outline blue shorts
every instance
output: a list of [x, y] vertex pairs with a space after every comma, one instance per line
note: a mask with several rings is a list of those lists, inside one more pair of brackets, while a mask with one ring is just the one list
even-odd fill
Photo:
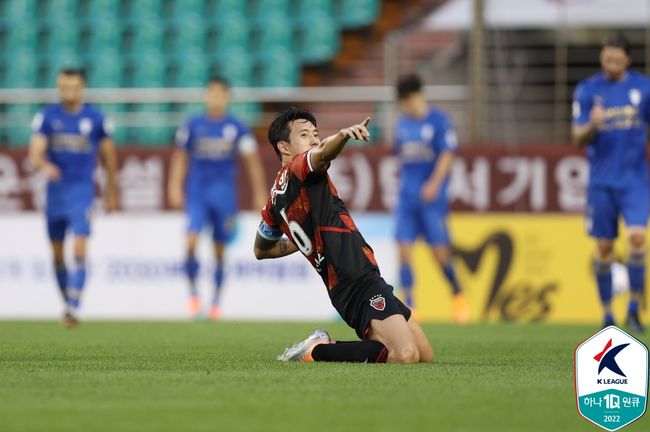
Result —
[[447, 226], [448, 206], [427, 204], [428, 205], [406, 205], [402, 202], [399, 202], [396, 211], [396, 230], [395, 237], [398, 242], [403, 243], [412, 243], [416, 240], [418, 236], [422, 236], [427, 243], [432, 246], [450, 245], [450, 238]]
[[224, 243], [230, 242], [234, 236], [236, 223], [236, 216], [237, 210], [232, 206], [227, 206], [220, 203], [210, 203], [200, 199], [188, 200], [186, 207], [186, 212], [188, 220], [187, 233], [200, 233], [206, 222], [210, 224], [212, 228], [212, 238], [215, 242]]
[[46, 217], [48, 234], [51, 241], [63, 241], [68, 228], [70, 228], [74, 235], [80, 237], [88, 237], [90, 234], [90, 214], [91, 206], [79, 206], [60, 212], [46, 212]]
[[589, 187], [587, 195], [587, 206], [585, 211], [586, 223], [589, 235], [595, 238], [612, 239], [618, 237], [618, 229], [619, 215], [623, 216], [626, 226], [635, 226], [646, 227], [650, 211], [650, 189], [646, 182], [640, 182], [625, 188]]

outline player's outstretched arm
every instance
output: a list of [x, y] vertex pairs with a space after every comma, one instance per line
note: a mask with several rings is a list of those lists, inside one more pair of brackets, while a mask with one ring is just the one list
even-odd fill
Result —
[[355, 139], [364, 141], [368, 141], [370, 136], [366, 127], [370, 121], [370, 117], [366, 117], [361, 123], [342, 129], [336, 134], [328, 137], [321, 141], [320, 145], [314, 150], [310, 152], [310, 161], [314, 171], [326, 165], [336, 158], [343, 148], [349, 139]]
[[184, 203], [183, 188], [183, 184], [186, 176], [188, 160], [186, 150], [178, 148], [173, 151], [170, 162], [168, 188], [168, 198], [169, 204], [172, 209], [181, 209]]
[[278, 240], [270, 240], [263, 238], [258, 232], [256, 235], [254, 247], [254, 254], [258, 260], [272, 258], [277, 258], [292, 254], [298, 250], [297, 246], [287, 238], [282, 238]]
[[109, 137], [105, 137], [100, 144], [100, 156], [107, 174], [107, 187], [106, 208], [109, 212], [117, 209], [118, 205], [117, 171], [117, 156], [113, 139]]

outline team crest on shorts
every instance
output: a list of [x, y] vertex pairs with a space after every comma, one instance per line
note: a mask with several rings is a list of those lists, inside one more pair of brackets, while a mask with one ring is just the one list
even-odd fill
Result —
[[642, 416], [646, 410], [648, 386], [648, 351], [645, 345], [622, 330], [614, 326], [609, 326], [589, 338], [578, 346], [575, 352], [575, 385], [578, 411], [585, 419], [608, 431], [614, 431], [624, 427]]
[[378, 294], [370, 298], [370, 305], [375, 309], [379, 311], [383, 311], [384, 310], [386, 305], [385, 298], [381, 295]]

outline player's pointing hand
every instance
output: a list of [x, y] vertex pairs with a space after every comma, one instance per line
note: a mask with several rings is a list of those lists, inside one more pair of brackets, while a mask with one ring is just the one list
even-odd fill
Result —
[[370, 135], [366, 127], [369, 123], [371, 119], [370, 117], [366, 117], [360, 124], [357, 124], [341, 130], [341, 133], [347, 138], [351, 139], [355, 139], [363, 141], [368, 141], [370, 136]]

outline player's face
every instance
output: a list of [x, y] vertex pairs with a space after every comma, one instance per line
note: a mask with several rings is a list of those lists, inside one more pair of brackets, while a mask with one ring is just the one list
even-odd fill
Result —
[[57, 87], [60, 99], [63, 104], [69, 106], [74, 106], [79, 105], [82, 101], [82, 96], [85, 85], [84, 80], [78, 75], [72, 75], [60, 74], [57, 79]]
[[290, 127], [289, 143], [286, 143], [286, 152], [292, 157], [296, 155], [301, 154], [313, 147], [320, 145], [320, 139], [318, 129], [309, 121], [303, 119], [299, 119], [291, 122]]
[[206, 108], [209, 113], [222, 114], [226, 111], [229, 101], [229, 91], [226, 87], [219, 83], [214, 83], [207, 86], [204, 97]]
[[609, 79], [618, 79], [622, 78], [629, 65], [630, 60], [629, 57], [623, 49], [615, 47], [604, 47], [601, 52], [600, 59], [602, 68]]
[[409, 95], [409, 96], [401, 100], [400, 101], [400, 108], [403, 112], [412, 117], [420, 118], [425, 116], [427, 112], [427, 103], [423, 93], [421, 92], [416, 92]]

